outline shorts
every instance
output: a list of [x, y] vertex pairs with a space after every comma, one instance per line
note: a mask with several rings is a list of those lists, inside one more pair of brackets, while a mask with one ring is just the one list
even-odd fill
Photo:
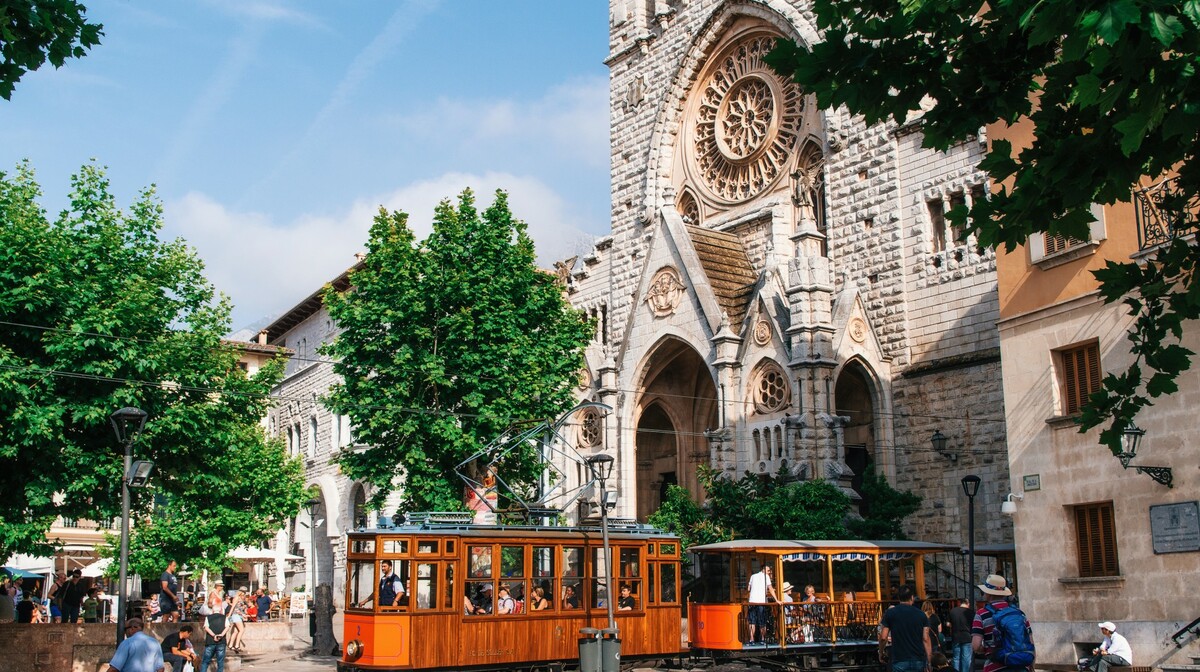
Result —
[[234, 614], [236, 615], [231, 615], [230, 618], [231, 622], [236, 623], [242, 623], [244, 619], [241, 615], [238, 615]]
[[766, 605], [756, 605], [750, 605], [748, 612], [748, 624], [756, 626], [764, 626], [768, 625], [768, 614]]
[[178, 606], [175, 602], [168, 600], [165, 601], [160, 599], [159, 604], [160, 614], [164, 615], [172, 613], [179, 610]]
[[62, 618], [62, 613], [58, 605], [52, 603], [50, 606], [50, 616], [53, 618]]

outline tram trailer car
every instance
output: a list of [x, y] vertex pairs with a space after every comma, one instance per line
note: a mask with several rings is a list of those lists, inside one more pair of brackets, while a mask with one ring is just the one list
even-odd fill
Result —
[[[520, 670], [577, 668], [580, 630], [607, 628], [607, 572], [611, 572], [618, 593], [613, 604], [625, 669], [640, 661], [696, 665], [737, 660], [780, 667], [877, 670], [877, 626], [888, 595], [901, 583], [913, 583], [919, 595], [925, 595], [925, 556], [935, 553], [957, 553], [957, 547], [917, 542], [739, 540], [690, 548], [698, 575], [682, 591], [679, 538], [646, 526], [610, 527], [611, 560], [606, 565], [601, 531], [598, 527], [481, 526], [424, 522], [350, 533], [341, 672], [385, 670]], [[748, 624], [748, 584], [751, 575], [770, 564], [778, 601], [767, 604], [768, 622], [761, 644], [751, 640]], [[393, 605], [376, 605], [384, 560], [405, 588]], [[795, 589], [795, 602], [786, 602], [785, 583]], [[804, 587], [812, 584], [812, 593], [805, 602]]]

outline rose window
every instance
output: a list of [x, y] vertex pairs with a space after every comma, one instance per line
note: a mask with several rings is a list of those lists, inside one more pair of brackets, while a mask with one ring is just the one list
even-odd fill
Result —
[[787, 163], [798, 141], [804, 108], [803, 93], [795, 84], [781, 80], [762, 59], [774, 46], [774, 36], [760, 34], [738, 41], [711, 62], [715, 63], [702, 78], [702, 84], [695, 100], [689, 129], [692, 139], [690, 147], [701, 181], [714, 197], [729, 202], [743, 201], [761, 193], [787, 171]]
[[787, 379], [778, 366], [771, 365], [764, 368], [758, 376], [755, 387], [755, 406], [759, 413], [772, 413], [783, 409], [789, 403], [790, 389]]
[[580, 428], [580, 442], [582, 446], [589, 447], [594, 447], [600, 445], [601, 433], [600, 416], [593, 410], [589, 409], [583, 413]]

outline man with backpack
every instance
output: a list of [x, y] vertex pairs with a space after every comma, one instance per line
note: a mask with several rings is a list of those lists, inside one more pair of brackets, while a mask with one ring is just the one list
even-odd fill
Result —
[[988, 576], [985, 582], [977, 587], [985, 594], [987, 602], [983, 608], [977, 611], [972, 626], [972, 648], [975, 653], [986, 656], [983, 672], [1031, 670], [1036, 656], [1032, 636], [1032, 630], [1028, 620], [1022, 611], [1006, 599], [1013, 594], [1003, 576], [993, 574]]

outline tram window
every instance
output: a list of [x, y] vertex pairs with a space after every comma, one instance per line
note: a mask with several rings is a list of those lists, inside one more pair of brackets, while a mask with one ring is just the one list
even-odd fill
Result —
[[534, 576], [541, 577], [551, 577], [555, 576], [554, 556], [554, 551], [553, 547], [547, 547], [539, 546], [533, 548], [533, 570]]
[[[554, 587], [556, 582], [552, 579], [540, 578], [532, 581], [532, 588], [527, 603], [527, 611], [542, 611], [554, 608], [556, 593]], [[544, 606], [539, 606], [542, 599], [546, 601]]]
[[350, 561], [350, 579], [348, 589], [348, 599], [347, 604], [353, 608], [369, 602], [372, 596], [375, 582], [374, 575], [374, 561]]
[[606, 608], [607, 604], [607, 579], [594, 579], [591, 581], [592, 589], [591, 593], [592, 597], [592, 604], [594, 608]]
[[564, 584], [562, 598], [560, 603], [562, 609], [566, 610], [579, 609], [581, 602], [582, 585], [577, 582], [570, 583], [564, 579]]
[[470, 546], [470, 576], [474, 578], [483, 578], [492, 576], [492, 550], [491, 546]]
[[655, 589], [657, 585], [655, 581], [657, 563], [647, 563], [647, 580], [646, 584], [647, 588], [644, 597], [648, 604], [655, 604], [658, 602]]
[[659, 545], [659, 556], [674, 557], [677, 552], [677, 545], [674, 543], [663, 543]]
[[503, 546], [501, 549], [501, 575], [503, 578], [524, 577], [525, 568], [524, 570], [525, 546]]
[[453, 600], [454, 588], [454, 564], [448, 562], [444, 564], [445, 581], [443, 583], [445, 591], [443, 606], [448, 610], [454, 604]]
[[660, 579], [658, 596], [660, 602], [666, 604], [678, 602], [677, 579], [677, 565], [673, 563], [660, 563], [659, 566]]
[[640, 576], [640, 549], [634, 548], [621, 548], [620, 555], [619, 576], [623, 578], [636, 577]]
[[576, 547], [563, 547], [563, 577], [582, 577], [583, 561], [583, 549]]
[[470, 601], [473, 615], [487, 615], [494, 613], [494, 606], [495, 598], [493, 592], [493, 584], [489, 581], [471, 581], [466, 583], [466, 599]]
[[712, 604], [717, 603], [727, 603], [731, 602], [730, 594], [731, 556], [727, 554], [709, 553], [700, 554], [700, 577], [690, 585], [690, 599], [695, 602]]
[[589, 576], [596, 578], [601, 578], [609, 576], [610, 572], [605, 563], [605, 553], [603, 548], [594, 548], [592, 555]]
[[455, 552], [455, 541], [448, 539], [444, 541], [445, 547], [445, 553], [448, 555], [453, 555]]
[[433, 563], [418, 563], [416, 577], [416, 609], [437, 609], [436, 599], [438, 590], [437, 584], [438, 578], [437, 565]]
[[382, 542], [382, 553], [388, 555], [408, 555], [408, 539], [395, 540], [397, 539], [387, 539]]
[[497, 614], [520, 614], [525, 611], [527, 595], [524, 581], [519, 580], [513, 581], [509, 580], [500, 584], [497, 590]]
[[351, 553], [356, 554], [373, 554], [375, 549], [375, 541], [372, 537], [368, 539], [355, 539], [352, 544]]
[[417, 546], [417, 550], [418, 554], [438, 554], [438, 542], [435, 540], [419, 540]]
[[640, 581], [624, 581], [619, 584], [616, 606], [617, 610], [622, 611], [631, 611], [639, 609], [639, 604], [641, 600], [640, 589]]

